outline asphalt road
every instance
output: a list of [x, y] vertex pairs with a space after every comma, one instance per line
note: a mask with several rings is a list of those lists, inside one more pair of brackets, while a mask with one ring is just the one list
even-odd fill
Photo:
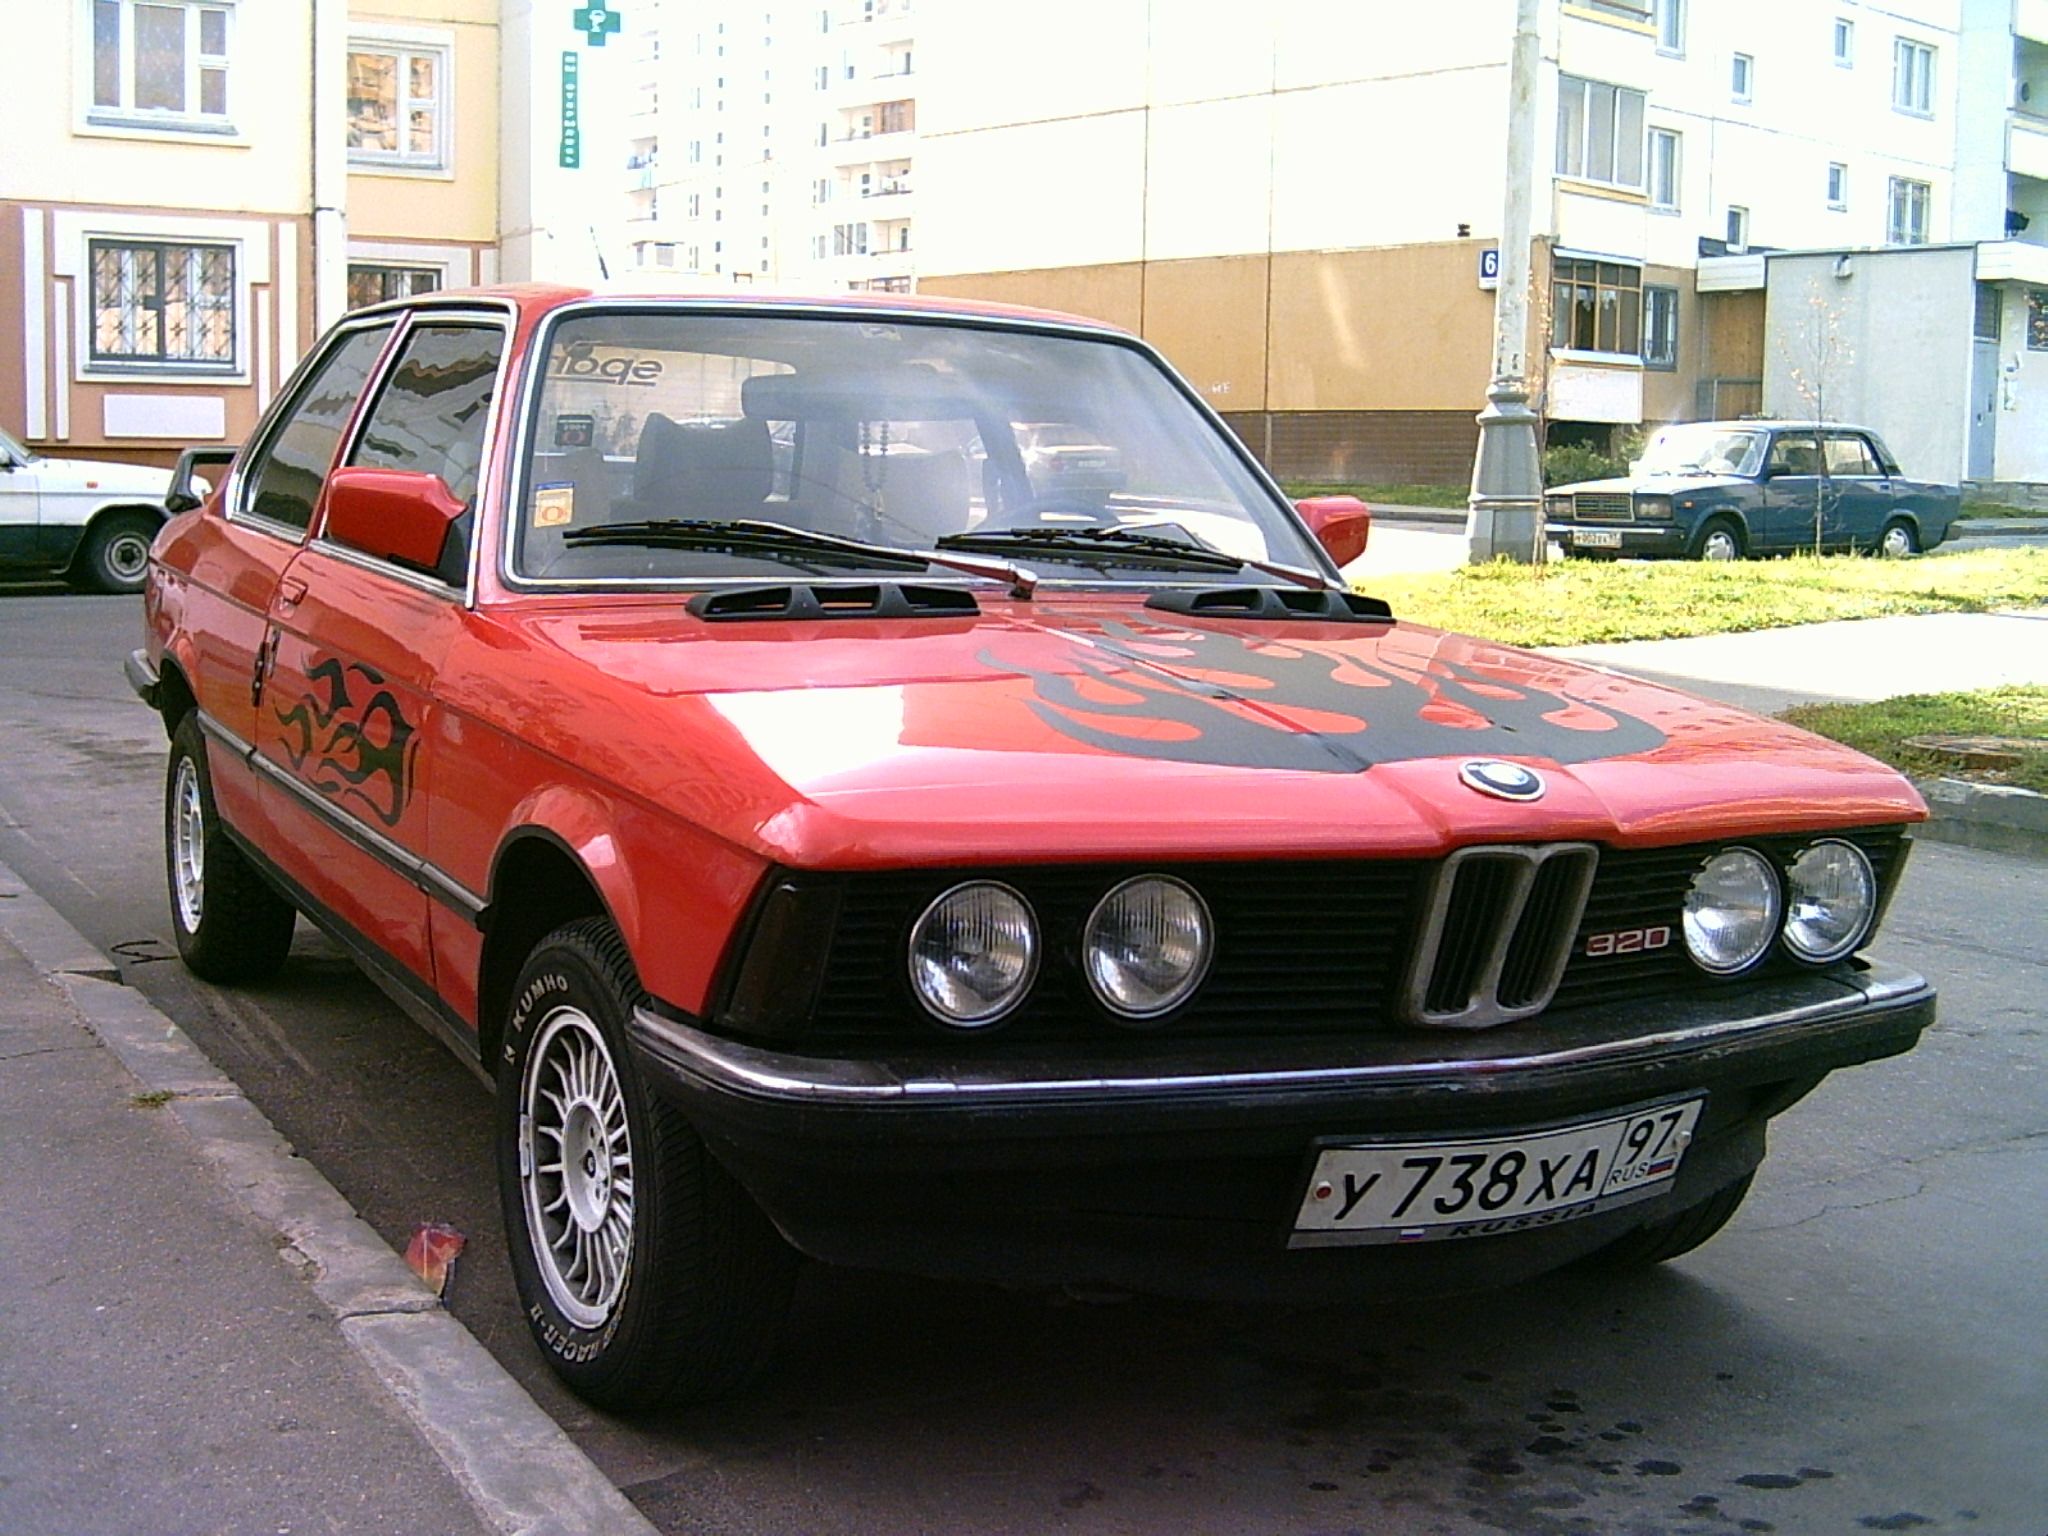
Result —
[[406, 1020], [306, 925], [279, 982], [231, 993], [196, 984], [171, 957], [159, 850], [163, 735], [118, 674], [140, 624], [135, 600], [0, 595], [0, 853], [194, 1037], [387, 1239], [400, 1244], [418, 1222], [448, 1221], [469, 1236], [451, 1306], [661, 1527], [721, 1533], [1344, 1532], [1653, 1533], [1959, 1531], [2039, 1536], [2048, 1531], [2048, 1331], [2040, 1323], [2048, 1293], [2048, 864], [1922, 843], [1879, 949], [1941, 984], [1944, 1020], [1912, 1056], [1840, 1074], [1783, 1120], [1752, 1200], [1725, 1234], [1688, 1260], [1620, 1282], [1566, 1274], [1501, 1295], [1312, 1311], [1068, 1300], [816, 1269], [805, 1278], [783, 1363], [749, 1400], [633, 1426], [592, 1414], [557, 1389], [531, 1349], [512, 1302], [487, 1155], [485, 1095], [471, 1074]]

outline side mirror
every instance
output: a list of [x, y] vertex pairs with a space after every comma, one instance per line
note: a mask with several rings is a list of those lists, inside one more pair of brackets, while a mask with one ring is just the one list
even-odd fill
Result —
[[1319, 543], [1341, 568], [1360, 557], [1367, 548], [1371, 526], [1371, 510], [1356, 497], [1344, 494], [1306, 498], [1296, 502], [1296, 508]]
[[164, 502], [166, 511], [174, 515], [200, 507], [211, 488], [200, 490], [206, 483], [198, 478], [196, 471], [203, 467], [225, 468], [232, 464], [240, 450], [235, 447], [202, 447], [183, 450], [176, 463]]
[[431, 573], [441, 561], [451, 529], [466, 509], [438, 476], [421, 472], [351, 466], [335, 470], [327, 480], [324, 536], [330, 540], [378, 558]]

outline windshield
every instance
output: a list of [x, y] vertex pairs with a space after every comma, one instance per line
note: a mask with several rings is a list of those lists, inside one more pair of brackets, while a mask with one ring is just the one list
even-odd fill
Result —
[[[711, 314], [609, 309], [571, 314], [551, 331], [530, 436], [509, 568], [519, 578], [583, 584], [788, 575], [805, 564], [803, 548], [709, 538], [701, 524], [766, 523], [897, 550], [930, 550], [949, 538], [1028, 538], [1015, 555], [1049, 581], [1215, 584], [1217, 561], [1165, 561], [1142, 540], [1102, 537], [1102, 529], [1155, 534], [1201, 552], [1317, 568], [1319, 556], [1225, 439], [1145, 353], [1111, 340], [883, 318]], [[877, 573], [900, 568], [901, 557], [875, 563]], [[844, 573], [845, 558], [818, 567]]]
[[1745, 475], [1755, 473], [1754, 460], [1766, 435], [1759, 431], [1735, 429], [1707, 424], [1671, 426], [1655, 434], [1638, 463], [1641, 474], [1686, 474]]

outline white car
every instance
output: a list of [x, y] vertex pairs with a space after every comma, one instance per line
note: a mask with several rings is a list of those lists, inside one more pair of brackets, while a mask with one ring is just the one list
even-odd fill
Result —
[[115, 462], [41, 457], [0, 429], [0, 575], [53, 574], [83, 589], [107, 592], [139, 592], [147, 573], [149, 549], [166, 516], [164, 501], [172, 475], [166, 470]]

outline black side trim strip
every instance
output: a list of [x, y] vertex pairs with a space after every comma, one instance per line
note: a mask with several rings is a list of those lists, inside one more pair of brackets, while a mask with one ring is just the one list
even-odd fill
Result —
[[325, 799], [202, 710], [199, 714], [200, 725], [207, 734], [328, 823], [343, 837], [435, 900], [450, 908], [480, 930], [488, 928], [489, 904], [485, 898], [474, 893], [435, 866], [407, 850]]
[[335, 914], [225, 821], [222, 830], [249, 861], [310, 920], [347, 952], [356, 965], [405, 1013], [433, 1035], [490, 1088], [496, 1085], [481, 1061], [479, 1036], [422, 980], [410, 973], [347, 921]]

